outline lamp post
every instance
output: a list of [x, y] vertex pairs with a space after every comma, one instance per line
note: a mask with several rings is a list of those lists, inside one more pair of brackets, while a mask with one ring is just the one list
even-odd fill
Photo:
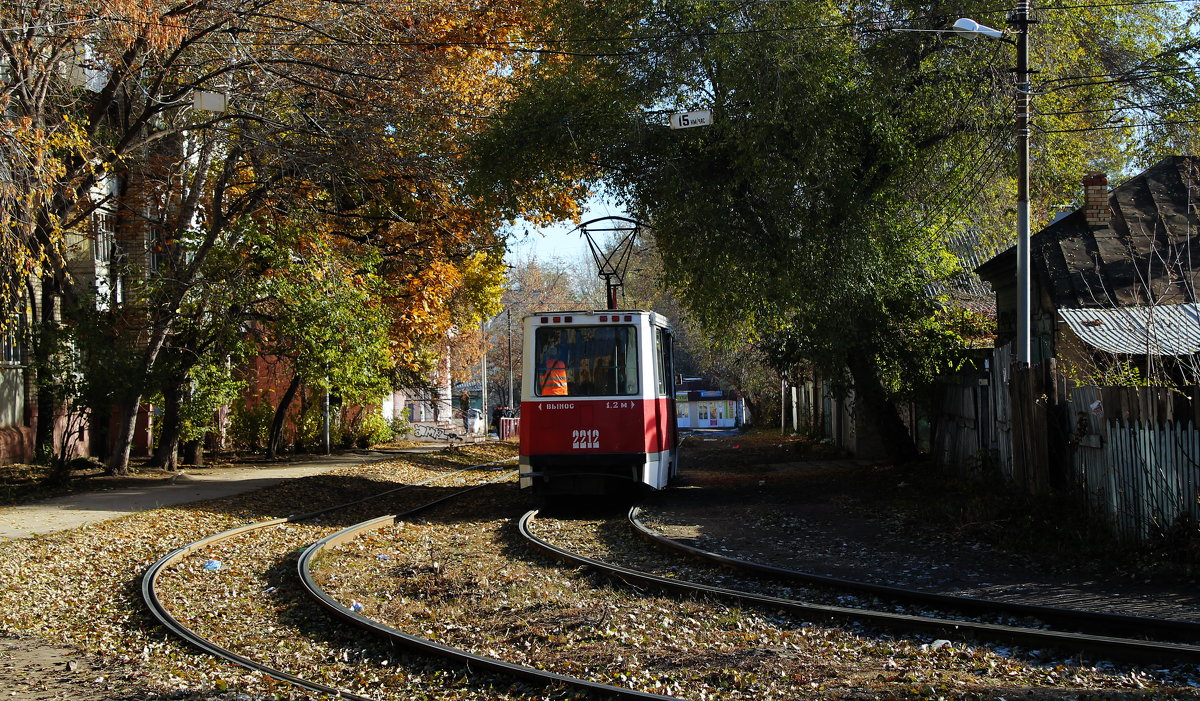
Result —
[[512, 355], [511, 316], [512, 306], [510, 302], [506, 309], [506, 330], [507, 352], [508, 374], [508, 397], [507, 406], [511, 408], [516, 403], [514, 393], [514, 380]]
[[1016, 353], [1018, 362], [1028, 366], [1031, 362], [1031, 293], [1029, 173], [1030, 117], [1031, 97], [1028, 36], [1030, 24], [1035, 23], [1030, 18], [1030, 3], [1026, 0], [1018, 0], [1018, 4], [1009, 20], [1016, 33], [1016, 42], [1004, 37], [1001, 31], [982, 25], [968, 18], [958, 19], [952, 28], [971, 38], [982, 36], [1014, 43], [1017, 49], [1015, 113], [1016, 121], [1018, 165], [1017, 242], [1017, 286]]
[[481, 365], [480, 369], [481, 375], [481, 401], [480, 412], [482, 417], [487, 415], [486, 409], [487, 399], [487, 385], [488, 381], [487, 374], [487, 360], [488, 340], [487, 335], [486, 322], [481, 322], [481, 334], [482, 346]]

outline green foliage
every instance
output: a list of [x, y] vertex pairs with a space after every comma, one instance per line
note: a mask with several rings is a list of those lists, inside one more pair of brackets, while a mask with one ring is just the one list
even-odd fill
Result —
[[31, 359], [39, 394], [52, 405], [51, 415], [65, 421], [65, 426], [55, 431], [54, 445], [39, 446], [40, 458], [50, 460], [52, 465], [61, 467], [73, 457], [74, 442], [80, 436], [88, 416], [105, 420], [114, 405], [130, 396], [136, 396], [144, 390], [147, 379], [137, 371], [137, 359], [126, 347], [119, 330], [112, 322], [112, 312], [97, 309], [94, 297], [84, 300], [73, 324], [68, 326], [52, 321], [37, 323], [33, 338], [35, 349]]
[[1160, 378], [1158, 383], [1152, 382], [1138, 366], [1127, 358], [1118, 356], [1109, 356], [1104, 358], [1098, 358], [1089, 364], [1074, 362], [1065, 362], [1060, 365], [1061, 373], [1076, 387], [1090, 386], [1109, 387], [1148, 387], [1156, 384], [1171, 385], [1169, 378]]
[[224, 406], [234, 404], [245, 387], [245, 382], [234, 375], [232, 364], [227, 362], [214, 362], [206, 358], [210, 362], [202, 362], [193, 367], [189, 373], [192, 388], [182, 406], [181, 413], [182, 424], [181, 439], [185, 441], [201, 439], [208, 432], [215, 428], [217, 411]]
[[[288, 228], [257, 238], [253, 254], [269, 259], [276, 272], [262, 281], [263, 311], [271, 323], [258, 326], [258, 345], [260, 354], [286, 357], [311, 392], [331, 391], [350, 403], [375, 401], [389, 389], [393, 362], [389, 342], [391, 318], [381, 299], [387, 292], [384, 281], [373, 271], [379, 260], [371, 256], [356, 257], [334, 249], [323, 241], [299, 239], [300, 250], [288, 245]], [[300, 225], [293, 222], [294, 231], [300, 231]]]
[[258, 451], [265, 449], [275, 408], [269, 402], [261, 401], [250, 403], [242, 401], [233, 404], [230, 419], [229, 435], [236, 449]]
[[89, 384], [84, 374], [83, 359], [79, 348], [69, 330], [54, 324], [40, 324], [34, 341], [42, 347], [41, 352], [35, 354], [32, 362], [39, 399], [51, 405], [40, 409], [66, 419], [67, 425], [49, 445], [38, 445], [37, 460], [50, 463], [51, 469], [46, 480], [51, 483], [64, 483], [69, 477], [68, 463], [74, 456], [73, 441], [78, 435], [86, 406], [85, 401]]
[[[323, 407], [320, 403], [309, 403], [296, 419], [296, 450], [316, 451], [324, 446], [324, 437], [325, 419]], [[330, 435], [334, 437], [338, 436], [336, 423], [341, 416], [331, 413], [330, 420], [331, 420]]]
[[[385, 420], [379, 407], [355, 407], [339, 409], [330, 413], [330, 435], [333, 446], [344, 449], [353, 447], [366, 448], [393, 440], [394, 435], [392, 426]], [[304, 449], [315, 450], [324, 445], [324, 412], [318, 407], [312, 410], [307, 411], [300, 417], [297, 430], [297, 445]]]
[[497, 247], [478, 252], [468, 257], [463, 266], [463, 280], [462, 291], [457, 297], [455, 305], [461, 309], [458, 315], [461, 323], [465, 325], [477, 324], [498, 314], [502, 309], [501, 297], [506, 282], [505, 275], [507, 267], [505, 262], [503, 249]]
[[409, 409], [405, 408], [401, 415], [394, 416], [388, 425], [389, 431], [389, 436], [388, 441], [398, 440], [408, 435], [412, 432], [413, 428]]
[[343, 441], [359, 448], [367, 448], [374, 445], [391, 441], [393, 437], [393, 429], [383, 417], [381, 409], [377, 407], [367, 407], [353, 413], [342, 422], [342, 431]]
[[[331, 406], [329, 433], [332, 447], [343, 448], [364, 448], [391, 441], [395, 438], [394, 423], [390, 424], [383, 418], [381, 407], [351, 407]], [[295, 417], [295, 446], [297, 450], [318, 451], [325, 446], [325, 417], [323, 401], [313, 401], [305, 404], [302, 411]]]

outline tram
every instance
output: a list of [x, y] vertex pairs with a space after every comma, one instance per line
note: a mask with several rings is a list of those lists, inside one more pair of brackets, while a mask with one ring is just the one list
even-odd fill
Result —
[[520, 487], [541, 496], [621, 494], [636, 489], [663, 489], [678, 470], [671, 326], [666, 318], [651, 311], [610, 309], [599, 311], [557, 311], [536, 313], [523, 318], [523, 369], [520, 430]]

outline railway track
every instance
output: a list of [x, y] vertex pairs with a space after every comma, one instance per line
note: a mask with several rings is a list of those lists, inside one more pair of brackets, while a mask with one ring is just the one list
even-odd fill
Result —
[[[483, 473], [485, 477], [493, 477], [494, 464], [472, 466], [355, 500], [337, 504], [312, 512], [253, 523], [208, 536], [168, 553], [150, 566], [142, 578], [142, 597], [153, 616], [170, 632], [201, 651], [242, 667], [265, 679], [284, 683], [311, 692], [359, 701], [372, 701], [371, 697], [357, 693], [346, 687], [355, 681], [352, 674], [347, 677], [347, 684], [331, 684], [289, 672], [278, 662], [264, 661], [269, 657], [281, 658], [287, 655], [268, 655], [264, 649], [237, 651], [202, 631], [206, 618], [221, 617], [230, 612], [194, 611], [174, 611], [167, 602], [171, 595], [163, 593], [163, 580], [173, 571], [178, 572], [186, 559], [220, 550], [233, 553], [239, 552], [236, 541], [247, 536], [276, 532], [301, 524], [311, 524], [336, 512], [348, 511], [418, 487], [428, 487], [447, 480], [465, 482], [466, 475]], [[434, 499], [425, 499], [407, 508], [372, 521], [394, 521], [415, 515], [485, 486], [512, 479], [516, 471], [510, 471], [498, 479], [481, 479], [475, 484], [451, 487], [451, 493]], [[269, 572], [261, 576], [260, 584], [277, 583], [259, 587], [257, 595], [244, 591], [224, 591], [228, 598], [243, 600], [257, 598], [259, 604], [269, 594], [268, 606], [282, 609], [279, 600], [286, 585], [274, 574]], [[275, 546], [281, 560], [295, 554], [295, 539], [286, 539], [282, 548]], [[201, 568], [213, 572], [225, 569], [225, 562], [210, 557]], [[257, 555], [268, 547], [243, 548]], [[282, 646], [288, 645], [281, 634], [273, 642]], [[276, 626], [268, 626], [263, 633], [276, 633]], [[283, 601], [283, 606], [295, 602], [295, 596]], [[265, 641], [267, 648], [273, 641]], [[255, 625], [251, 619], [246, 625]]]
[[1090, 610], [953, 595], [827, 576], [733, 557], [690, 545], [656, 532], [645, 523], [641, 506], [633, 506], [628, 513], [628, 522], [640, 537], [667, 551], [730, 568], [736, 571], [757, 573], [785, 581], [830, 588], [875, 597], [899, 604], [931, 606], [958, 612], [973, 612], [993, 618], [1032, 619], [1060, 628], [1114, 635], [1124, 638], [1142, 638], [1172, 642], [1193, 643], [1200, 640], [1200, 622], [1138, 616]]
[[470, 668], [511, 675], [545, 686], [557, 684], [598, 694], [608, 698], [651, 699], [666, 701], [677, 698], [612, 685], [509, 662], [494, 657], [477, 654], [423, 637], [410, 634], [361, 614], [326, 591], [312, 574], [313, 561], [327, 549], [348, 543], [368, 532], [395, 525], [397, 517], [387, 516], [356, 524], [324, 538], [306, 549], [301, 555], [297, 564], [298, 574], [307, 592], [329, 612], [360, 628], [371, 632], [393, 643], [426, 653], [440, 656]]
[[[886, 629], [923, 633], [938, 637], [970, 637], [980, 640], [999, 641], [1035, 648], [1053, 647], [1078, 654], [1125, 660], [1160, 662], [1168, 660], [1190, 663], [1200, 662], [1200, 646], [1191, 642], [1200, 639], [1200, 623], [1160, 619], [950, 596], [828, 577], [750, 562], [689, 546], [653, 532], [641, 521], [639, 506], [629, 510], [628, 521], [638, 535], [675, 553], [731, 569], [742, 575], [768, 575], [777, 581], [798, 582], [862, 594], [885, 600], [884, 606], [937, 607], [943, 611], [968, 612], [994, 620], [1013, 619], [1036, 619], [1038, 624], [1013, 625], [955, 616], [907, 613], [860, 607], [840, 606], [776, 596], [663, 576], [578, 554], [538, 536], [532, 527], [538, 512], [528, 511], [518, 524], [522, 536], [535, 548], [572, 566], [586, 567], [636, 586], [725, 599], [810, 616], [854, 621]], [[1115, 630], [1125, 635], [1108, 634]]]
[[[487, 486], [512, 479], [517, 472], [511, 471], [497, 479], [462, 488], [402, 511], [367, 519], [332, 533], [304, 548], [297, 559], [295, 573], [305, 593], [326, 610], [357, 629], [371, 634], [387, 645], [395, 645], [444, 658], [474, 671], [487, 671], [528, 680], [540, 686], [556, 685], [597, 694], [602, 697], [669, 701], [675, 697], [621, 687], [507, 662], [496, 658], [476, 654], [401, 631], [355, 611], [351, 603], [338, 601], [321, 587], [312, 573], [313, 564], [327, 549], [352, 541], [365, 533], [389, 527]], [[242, 667], [258, 675], [311, 692], [356, 701], [374, 701], [374, 697], [350, 689], [345, 685], [335, 685], [292, 673], [255, 655], [240, 652], [197, 630], [169, 609], [161, 592], [161, 582], [165, 573], [190, 556], [213, 549], [245, 535], [309, 521], [408, 489], [450, 479], [482, 467], [474, 466], [412, 485], [408, 485], [364, 499], [336, 505], [310, 513], [253, 523], [209, 536], [171, 552], [156, 562], [147, 570], [142, 583], [143, 598], [153, 615], [170, 632], [201, 651]]]
[[[364, 701], [404, 697], [403, 673], [384, 678], [400, 665], [390, 657], [395, 646], [452, 660], [452, 667], [522, 680], [509, 689], [518, 697], [530, 692], [523, 682], [552, 687], [552, 693], [578, 693], [621, 698], [672, 699], [696, 693], [685, 684], [666, 694], [632, 688], [649, 688], [643, 680], [626, 687], [604, 681], [618, 675], [574, 675], [559, 662], [558, 672], [505, 660], [507, 652], [482, 651], [468, 639], [450, 645], [437, 631], [426, 632], [423, 626], [398, 625], [358, 610], [355, 600], [327, 589], [313, 572], [316, 565], [339, 549], [353, 550], [358, 540], [398, 524], [403, 529], [411, 518], [439, 506], [462, 509], [476, 507], [449, 506], [494, 482], [495, 474], [483, 474], [477, 483], [441, 488], [437, 498], [410, 499], [404, 508], [381, 514], [380, 499], [421, 485], [415, 484], [306, 514], [252, 524], [211, 536], [172, 552], [153, 565], [143, 579], [143, 597], [166, 628], [199, 649], [252, 671], [256, 675], [316, 693]], [[728, 600], [767, 613], [767, 619], [784, 610], [799, 617], [781, 625], [786, 629], [801, 620], [838, 619], [856, 621], [875, 627], [947, 637], [1004, 640], [1024, 645], [1090, 652], [1115, 658], [1200, 660], [1200, 649], [1185, 644], [1115, 638], [1086, 633], [1028, 629], [954, 618], [895, 613], [819, 604], [682, 581], [589, 558], [553, 545], [535, 532], [536, 511], [519, 518], [518, 529], [529, 545], [575, 567], [592, 569], [634, 585], [630, 598], [646, 595], [645, 589], [658, 588], [687, 593], [691, 601]], [[215, 561], [223, 551], [231, 562], [243, 551], [257, 555], [268, 550], [275, 553], [265, 559], [251, 594], [220, 588], [193, 575], [208, 587], [209, 600], [232, 597], [236, 604], [213, 611], [188, 611], [187, 601], [205, 600], [205, 594], [183, 597], [164, 592], [163, 581], [182, 571], [197, 573], [204, 558]], [[245, 625], [264, 627], [263, 640], [256, 645], [227, 645], [205, 625], [208, 618], [234, 615], [230, 611], [260, 602], [267, 591], [271, 616], [248, 619]], [[339, 668], [316, 675], [291, 673], [287, 661], [306, 653], [287, 637], [266, 635], [273, 624], [286, 629], [287, 636], [312, 637], [329, 642], [316, 654], [340, 660]], [[297, 530], [269, 546], [238, 544], [240, 538]], [[778, 580], [837, 586], [837, 582], [805, 581], [802, 573], [759, 571]], [[595, 611], [579, 613], [589, 626], [601, 626], [609, 614]], [[428, 486], [439, 480], [464, 481], [462, 476], [478, 466], [422, 482]], [[469, 682], [460, 673], [449, 672], [465, 690], [481, 682], [475, 674]], [[737, 568], [741, 563], [709, 557], [711, 564]], [[287, 609], [303, 609], [304, 621], [290, 620]], [[334, 617], [313, 616], [312, 600]], [[429, 613], [431, 628], [440, 625], [439, 613]], [[704, 557], [704, 552], [687, 552], [687, 558]], [[317, 621], [337, 618], [337, 626]], [[513, 508], [507, 500], [498, 512]], [[686, 604], [698, 610], [708, 604]], [[1146, 620], [1120, 622], [1132, 626]], [[795, 697], [792, 691], [776, 698]]]

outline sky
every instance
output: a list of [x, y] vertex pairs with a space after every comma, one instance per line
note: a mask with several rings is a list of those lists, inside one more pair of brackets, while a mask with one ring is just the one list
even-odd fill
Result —
[[528, 235], [520, 233], [509, 243], [509, 254], [510, 262], [514, 259], [526, 259], [531, 257], [541, 260], [559, 258], [569, 262], [590, 255], [587, 243], [581, 232], [573, 224], [569, 224], [542, 229], [532, 226], [520, 226], [516, 228], [517, 232], [529, 231]]
[[[522, 222], [513, 228], [518, 233], [510, 243], [508, 256], [510, 264], [514, 259], [523, 259], [531, 256], [539, 260], [558, 258], [571, 262], [584, 258], [591, 261], [589, 248], [585, 238], [575, 224], [569, 222], [550, 227], [540, 227]], [[580, 221], [585, 222], [601, 217], [612, 216], [627, 216], [620, 207], [599, 197], [594, 197], [587, 202]], [[523, 235], [526, 230], [529, 234]]]

